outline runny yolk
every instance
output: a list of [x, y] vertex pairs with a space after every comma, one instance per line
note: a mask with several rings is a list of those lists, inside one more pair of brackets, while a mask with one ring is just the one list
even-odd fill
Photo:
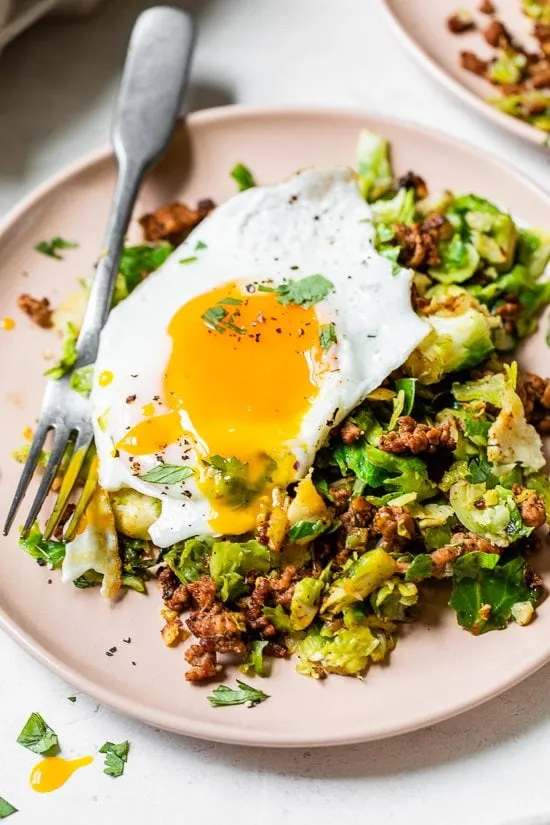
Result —
[[100, 386], [105, 387], [112, 383], [114, 376], [112, 372], [108, 370], [104, 370], [99, 374], [98, 382]]
[[32, 770], [29, 781], [32, 789], [37, 792], [42, 793], [48, 793], [58, 789], [67, 782], [74, 772], [80, 768], [90, 764], [94, 761], [92, 756], [85, 756], [80, 758], [70, 760], [60, 757], [47, 757], [38, 763]]
[[[271, 486], [288, 484], [295, 477], [294, 458], [287, 445], [298, 436], [303, 420], [319, 390], [318, 381], [322, 355], [319, 345], [319, 325], [314, 308], [280, 304], [275, 293], [258, 291], [251, 294], [242, 291], [236, 283], [230, 283], [195, 298], [180, 308], [167, 326], [173, 348], [165, 371], [163, 403], [174, 412], [146, 418], [130, 430], [115, 447], [135, 455], [153, 454], [184, 435], [178, 412], [184, 409], [200, 440], [200, 447], [207, 462], [209, 456], [235, 457], [249, 464], [250, 477], [258, 477], [269, 456], [277, 463], [277, 470], [270, 474]], [[239, 534], [253, 527], [259, 505], [243, 508], [227, 507], [217, 497], [212, 506], [219, 518], [211, 524], [220, 532]]]

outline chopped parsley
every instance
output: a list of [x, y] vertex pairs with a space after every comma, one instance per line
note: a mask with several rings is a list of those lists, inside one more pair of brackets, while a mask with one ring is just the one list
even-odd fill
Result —
[[252, 707], [268, 699], [269, 695], [260, 690], [250, 686], [243, 682], [237, 679], [237, 688], [235, 689], [223, 684], [219, 685], [207, 699], [213, 707], [226, 706], [245, 704], [250, 707]]
[[256, 182], [252, 173], [244, 164], [238, 163], [230, 173], [232, 177], [236, 182], [240, 192], [256, 186]]
[[319, 337], [319, 342], [321, 347], [325, 352], [329, 350], [333, 344], [337, 344], [337, 339], [335, 325], [332, 323], [330, 323], [321, 327]]
[[72, 703], [75, 703], [77, 701], [77, 697], [75, 696], [70, 696], [66, 698]]
[[[294, 304], [309, 308], [321, 301], [334, 289], [334, 285], [330, 281], [320, 274], [315, 274], [296, 281], [291, 280], [286, 283], [280, 285], [276, 290], [278, 302], [283, 305]], [[273, 291], [270, 289], [265, 289], [259, 288], [263, 291]]]
[[219, 301], [217, 305], [206, 310], [201, 317], [209, 328], [219, 333], [224, 333], [227, 329], [241, 335], [247, 331], [243, 328], [234, 323], [235, 313], [230, 314], [221, 304], [236, 305], [243, 303], [239, 299], [228, 297]]
[[196, 256], [190, 256], [179, 261], [180, 264], [188, 264], [196, 262], [198, 260]]
[[59, 250], [78, 248], [79, 244], [77, 243], [68, 241], [58, 236], [57, 236], [48, 241], [42, 241], [36, 244], [34, 248], [37, 251], [43, 254], [58, 260], [63, 260], [63, 256], [59, 254]]
[[202, 250], [207, 248], [207, 244], [202, 241], [198, 240], [200, 241], [197, 241], [195, 248], [196, 251]]
[[170, 243], [164, 242], [155, 246], [144, 244], [124, 247], [119, 265], [119, 272], [124, 284], [124, 290], [126, 294], [122, 293], [121, 298], [125, 298], [146, 276], [160, 267], [169, 256], [174, 248]]
[[145, 481], [158, 484], [174, 484], [179, 483], [193, 476], [194, 471], [191, 467], [167, 464], [161, 464], [150, 470], [139, 478]]
[[4, 798], [0, 797], [0, 819], [6, 818], [19, 810], [16, 808]]
[[45, 756], [54, 756], [60, 751], [58, 738], [53, 729], [49, 727], [40, 714], [33, 712], [25, 724], [18, 737], [17, 742], [35, 753]]
[[127, 740], [118, 744], [106, 742], [98, 751], [106, 755], [103, 772], [109, 776], [114, 777], [120, 777], [124, 772], [125, 764], [127, 761], [130, 744]]

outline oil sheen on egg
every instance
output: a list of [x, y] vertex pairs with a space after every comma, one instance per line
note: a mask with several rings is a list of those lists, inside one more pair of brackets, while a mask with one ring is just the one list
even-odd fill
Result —
[[[283, 487], [305, 475], [329, 431], [408, 357], [429, 331], [410, 306], [410, 270], [395, 271], [391, 263], [374, 250], [371, 211], [358, 192], [353, 172], [345, 168], [303, 171], [282, 184], [246, 190], [216, 209], [154, 274], [113, 310], [102, 333], [92, 395], [93, 415], [102, 486], [109, 491], [128, 486], [162, 501], [161, 515], [150, 529], [151, 539], [162, 548], [196, 534], [241, 535], [253, 528], [262, 503], [275, 487]], [[279, 302], [277, 286], [318, 274], [332, 284], [328, 294], [311, 306]], [[142, 477], [162, 464], [189, 468], [187, 478], [157, 484]]]

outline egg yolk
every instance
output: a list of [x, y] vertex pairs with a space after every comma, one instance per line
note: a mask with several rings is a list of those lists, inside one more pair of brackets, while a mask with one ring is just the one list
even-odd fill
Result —
[[99, 374], [98, 382], [100, 386], [105, 387], [112, 383], [114, 376], [112, 372], [108, 370], [104, 370]]
[[93, 762], [93, 756], [86, 756], [76, 759], [68, 760], [61, 757], [47, 757], [39, 762], [32, 770], [29, 781], [32, 789], [37, 792], [42, 793], [47, 793], [56, 790], [66, 783], [76, 770]]
[[207, 469], [200, 480], [201, 489], [211, 501], [216, 516], [210, 524], [219, 532], [237, 534], [251, 530], [259, 509], [258, 496], [275, 486], [285, 486], [295, 478], [295, 459], [287, 445], [299, 435], [302, 422], [319, 390], [322, 354], [319, 344], [319, 323], [314, 309], [278, 302], [275, 292], [243, 292], [237, 283], [231, 283], [194, 298], [178, 310], [167, 328], [173, 345], [164, 378], [163, 402], [173, 412], [147, 418], [131, 429], [115, 447], [134, 455], [153, 454], [185, 435], [179, 416], [179, 410], [185, 410], [200, 441], [199, 448], [208, 469], [210, 457], [234, 458], [248, 465], [247, 491], [237, 504], [211, 483], [212, 472]]

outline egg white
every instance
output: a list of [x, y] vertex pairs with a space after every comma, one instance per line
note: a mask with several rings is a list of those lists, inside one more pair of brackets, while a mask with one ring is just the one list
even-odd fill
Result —
[[[162, 500], [161, 515], [149, 530], [152, 540], [162, 548], [193, 535], [211, 533], [212, 508], [192, 479], [169, 487], [146, 482], [138, 478], [160, 462], [152, 455], [133, 458], [114, 453], [113, 446], [143, 418], [142, 406], [162, 396], [163, 377], [173, 344], [166, 330], [176, 310], [194, 297], [233, 280], [244, 285], [260, 282], [276, 285], [320, 273], [334, 285], [332, 292], [314, 307], [320, 323], [334, 322], [338, 341], [333, 350], [334, 368], [324, 375], [317, 397], [304, 415], [298, 437], [287, 445], [297, 458], [296, 478], [304, 476], [331, 429], [402, 363], [429, 332], [429, 326], [414, 313], [410, 300], [411, 270], [396, 268], [375, 250], [371, 209], [360, 196], [352, 170], [339, 168], [304, 170], [281, 184], [250, 189], [233, 197], [204, 220], [156, 273], [152, 274], [124, 301], [113, 310], [102, 333], [91, 398], [96, 445], [100, 462], [100, 485], [108, 491], [128, 487]], [[169, 445], [161, 456], [164, 463], [182, 464], [182, 445]], [[109, 386], [100, 386], [98, 378], [106, 369], [114, 375]], [[216, 401], [216, 389], [205, 376], [205, 390]], [[186, 453], [190, 467], [198, 461], [193, 449]], [[193, 430], [190, 420], [182, 413], [183, 427]], [[157, 401], [156, 414], [169, 411]], [[200, 358], [200, 353], [190, 353], [190, 357]], [[135, 402], [125, 402], [135, 395]]]

